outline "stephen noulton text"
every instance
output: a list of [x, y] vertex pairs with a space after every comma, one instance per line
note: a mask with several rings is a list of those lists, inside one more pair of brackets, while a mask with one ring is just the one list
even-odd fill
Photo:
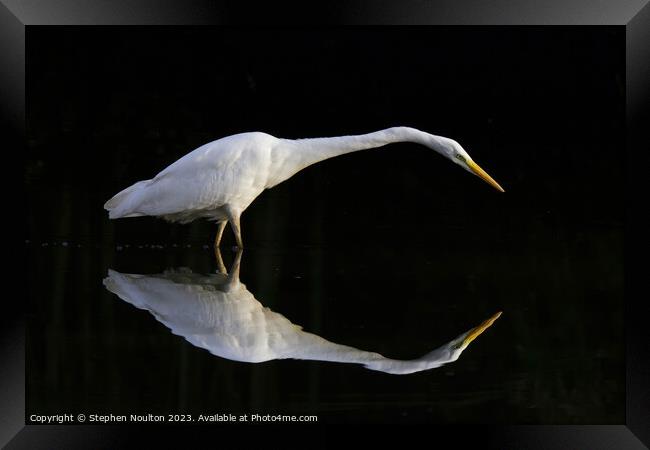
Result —
[[111, 414], [76, 414], [66, 413], [50, 415], [31, 414], [28, 418], [30, 423], [39, 424], [92, 423], [140, 423], [153, 422], [164, 423], [185, 422], [192, 423], [237, 423], [296, 422], [318, 422], [318, 416], [310, 415], [258, 414], [254, 413], [237, 415], [229, 413], [217, 413], [193, 415], [189, 414], [167, 414], [163, 415], [150, 413], [121, 415]]

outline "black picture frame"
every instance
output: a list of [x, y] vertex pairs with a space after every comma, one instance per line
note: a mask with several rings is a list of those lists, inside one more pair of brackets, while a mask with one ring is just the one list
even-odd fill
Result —
[[[301, 5], [285, 3], [269, 3], [260, 9], [238, 2], [200, 0], [191, 2], [140, 0], [103, 2], [98, 0], [33, 1], [1, 0], [0, 5], [0, 86], [4, 149], [18, 156], [23, 152], [25, 128], [25, 42], [31, 26], [80, 25], [291, 25], [300, 24], [339, 25], [613, 25], [625, 27], [626, 39], [627, 190], [629, 197], [620, 200], [627, 205], [625, 261], [626, 321], [626, 418], [625, 424], [600, 424], [577, 426], [446, 426], [429, 427], [423, 432], [439, 441], [449, 437], [457, 445], [477, 443], [489, 448], [579, 448], [602, 449], [647, 448], [650, 442], [650, 363], [650, 346], [645, 321], [650, 312], [646, 294], [634, 295], [634, 288], [643, 282], [639, 267], [631, 263], [647, 247], [643, 233], [636, 231], [637, 205], [643, 205], [642, 193], [632, 188], [632, 181], [640, 179], [649, 148], [650, 60], [650, 6], [646, 0], [598, 3], [582, 0], [509, 2], [505, 1], [481, 2], [473, 0], [420, 2], [416, 0], [396, 2], [350, 1], [340, 4], [329, 2], [305, 2]], [[223, 435], [224, 427], [178, 427], [172, 428], [123, 426], [25, 425], [25, 344], [24, 299], [17, 297], [5, 305], [0, 342], [0, 397], [4, 406], [0, 421], [0, 443], [8, 448], [118, 448], [128, 446], [134, 434], [144, 435], [150, 444], [155, 441], [193, 445], [201, 436], [210, 439]], [[318, 441], [335, 444], [336, 436], [323, 433]], [[372, 433], [368, 438], [385, 439], [384, 433]], [[242, 428], [225, 427], [241, 434]], [[22, 207], [18, 203], [14, 207], [19, 213]]]

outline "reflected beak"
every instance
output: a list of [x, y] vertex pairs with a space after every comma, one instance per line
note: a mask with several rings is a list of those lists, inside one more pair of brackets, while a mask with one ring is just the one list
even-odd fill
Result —
[[467, 335], [461, 344], [461, 348], [465, 348], [470, 343], [477, 337], [481, 334], [488, 328], [501, 316], [502, 312], [499, 312], [494, 315], [485, 321], [477, 327], [469, 331]]
[[505, 192], [503, 188], [479, 166], [473, 161], [470, 160], [466, 162], [468, 166], [472, 172], [492, 186], [501, 192]]

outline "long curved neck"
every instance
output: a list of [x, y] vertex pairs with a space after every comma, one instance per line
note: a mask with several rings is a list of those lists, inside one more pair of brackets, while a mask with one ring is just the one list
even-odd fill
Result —
[[302, 139], [291, 141], [295, 145], [299, 147], [300, 155], [305, 167], [320, 161], [344, 154], [368, 149], [381, 147], [391, 143], [402, 142], [411, 142], [423, 145], [438, 151], [442, 150], [440, 137], [432, 135], [410, 127], [394, 127], [371, 133], [360, 135], [325, 138]]
[[269, 174], [265, 187], [270, 188], [289, 178], [299, 171], [315, 163], [344, 154], [368, 149], [381, 147], [391, 143], [402, 142], [412, 142], [426, 146], [440, 153], [445, 154], [444, 137], [432, 135], [410, 127], [394, 127], [375, 132], [361, 135], [290, 140], [292, 139], [279, 139], [278, 145], [273, 149]]

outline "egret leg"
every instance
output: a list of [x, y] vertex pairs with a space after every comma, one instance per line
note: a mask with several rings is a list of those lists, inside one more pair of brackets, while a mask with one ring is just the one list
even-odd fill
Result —
[[243, 245], [242, 241], [240, 223], [240, 213], [228, 210], [228, 221], [235, 235], [237, 246], [239, 249], [243, 249]]
[[239, 285], [239, 271], [242, 253], [243, 253], [242, 249], [238, 249], [233, 262], [231, 266], [230, 272], [227, 276], [226, 282], [223, 285], [223, 289], [227, 292], [231, 290]]
[[218, 227], [217, 233], [215, 238], [214, 247], [218, 250], [222, 237], [227, 221], [223, 221], [219, 222]]
[[216, 259], [219, 273], [223, 274], [227, 274], [227, 273], [222, 257], [220, 249], [218, 246], [215, 246], [214, 249]]
[[243, 249], [242, 237], [241, 236], [240, 217], [241, 211], [237, 209], [233, 208], [229, 205], [226, 205], [223, 210], [230, 225], [235, 235], [237, 246], [239, 249]]
[[243, 251], [240, 247], [237, 252], [228, 275], [228, 283], [231, 284], [239, 281], [240, 265]]
[[243, 250], [243, 244], [241, 234], [240, 221], [238, 216], [234, 221], [230, 222], [232, 228], [235, 235], [237, 246], [239, 250]]

